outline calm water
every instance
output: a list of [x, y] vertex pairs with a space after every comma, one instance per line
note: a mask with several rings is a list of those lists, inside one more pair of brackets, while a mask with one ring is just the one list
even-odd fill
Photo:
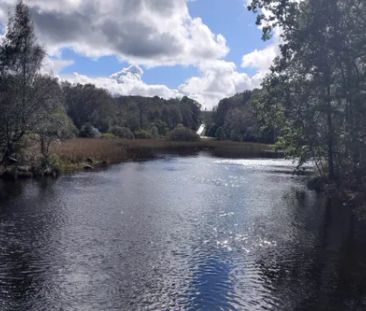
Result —
[[284, 160], [224, 160], [202, 155], [194, 157], [172, 157], [154, 161], [119, 165], [100, 172], [82, 173], [50, 180], [0, 184], [0, 310], [38, 311], [43, 310], [233, 310], [366, 310], [366, 226], [358, 221], [346, 207], [332, 206], [312, 192], [305, 190], [302, 178], [291, 176], [291, 162]]

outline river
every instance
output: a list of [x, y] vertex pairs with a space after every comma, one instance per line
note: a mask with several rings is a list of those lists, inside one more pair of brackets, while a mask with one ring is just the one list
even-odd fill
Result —
[[366, 310], [366, 227], [345, 206], [334, 206], [304, 186], [304, 177], [292, 176], [292, 161], [277, 159], [218, 159], [202, 153], [197, 155], [184, 157], [168, 156], [154, 161], [127, 163], [110, 167], [104, 170], [63, 176], [56, 180], [47, 179], [0, 183], [0, 310], [6, 311], [145, 310]]

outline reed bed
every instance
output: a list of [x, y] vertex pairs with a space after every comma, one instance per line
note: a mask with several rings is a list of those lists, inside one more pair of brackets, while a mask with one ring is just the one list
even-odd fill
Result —
[[274, 146], [254, 143], [245, 143], [225, 141], [206, 140], [202, 140], [195, 142], [177, 142], [160, 139], [154, 140], [133, 140], [111, 139], [95, 139], [77, 138], [54, 144], [52, 151], [64, 162], [71, 164], [83, 163], [92, 161], [96, 163], [118, 163], [130, 160], [149, 159], [163, 153], [192, 154], [202, 151], [210, 152], [212, 155], [220, 157], [232, 157], [237, 158], [244, 157], [269, 157], [280, 156], [274, 151]]

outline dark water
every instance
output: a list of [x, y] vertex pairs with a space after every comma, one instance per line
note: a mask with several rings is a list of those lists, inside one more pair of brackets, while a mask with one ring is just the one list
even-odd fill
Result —
[[196, 157], [172, 158], [140, 163], [131, 163], [112, 167], [104, 171], [65, 176], [55, 181], [49, 180], [0, 184], [0, 310], [71, 310], [327, 310], [366, 310], [366, 226], [355, 218], [348, 208], [334, 206], [305, 189], [302, 178], [290, 176], [291, 164], [284, 160], [223, 160], [201, 155]]

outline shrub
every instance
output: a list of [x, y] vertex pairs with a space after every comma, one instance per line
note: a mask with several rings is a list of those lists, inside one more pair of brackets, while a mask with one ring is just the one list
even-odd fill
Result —
[[80, 131], [80, 136], [86, 138], [97, 138], [101, 137], [101, 134], [99, 130], [91, 125], [90, 123], [86, 123], [88, 124], [83, 125]]
[[101, 138], [106, 139], [114, 139], [117, 137], [112, 133], [106, 132], [108, 133], [102, 133]]
[[198, 141], [200, 138], [198, 134], [192, 130], [188, 128], [182, 126], [178, 126], [168, 134], [168, 139], [172, 141]]
[[111, 133], [116, 136], [123, 139], [134, 139], [135, 137], [131, 130], [129, 128], [125, 127], [113, 126], [110, 130]]
[[162, 120], [158, 120], [151, 124], [152, 127], [151, 128], [152, 135], [154, 135], [153, 130], [153, 128], [157, 128], [159, 136], [164, 136], [169, 132], [169, 128], [167, 124], [163, 121]]
[[135, 133], [135, 137], [139, 139], [152, 139], [153, 137], [148, 131], [144, 130], [137, 130]]
[[159, 136], [159, 130], [157, 126], [152, 126], [150, 130], [151, 136], [154, 138], [158, 138]]

